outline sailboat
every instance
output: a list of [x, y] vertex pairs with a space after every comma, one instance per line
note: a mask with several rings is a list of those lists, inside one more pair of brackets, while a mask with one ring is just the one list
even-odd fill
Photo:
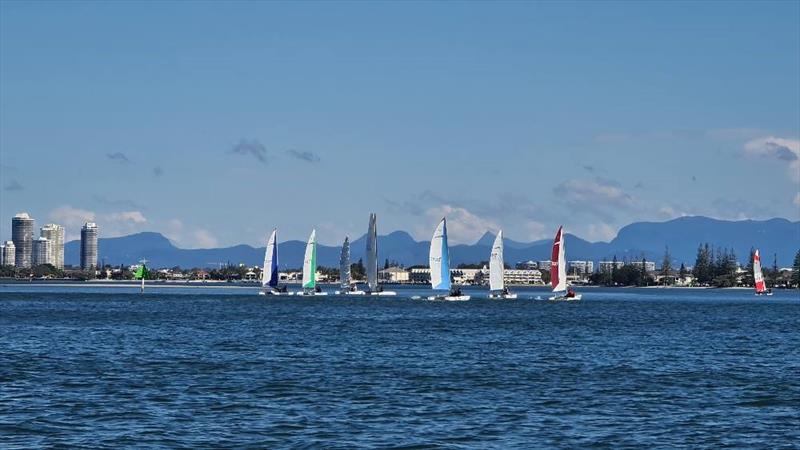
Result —
[[262, 288], [259, 292], [259, 295], [283, 295], [287, 294], [286, 288], [278, 286], [279, 277], [278, 268], [278, 256], [277, 233], [277, 229], [274, 229], [267, 241], [262, 272]]
[[429, 263], [431, 284], [432, 290], [447, 291], [447, 294], [439, 294], [427, 297], [430, 300], [446, 300], [457, 301], [470, 299], [470, 295], [463, 295], [458, 288], [453, 289], [451, 283], [449, 253], [447, 238], [446, 218], [443, 218], [435, 230], [430, 244]]
[[318, 285], [317, 287], [316, 276], [317, 265], [316, 258], [316, 237], [315, 230], [312, 230], [311, 234], [307, 243], [304, 259], [302, 285], [303, 290], [296, 293], [296, 295], [311, 296], [324, 296], [328, 294], [322, 291]]
[[349, 237], [345, 237], [342, 247], [340, 258], [340, 290], [335, 291], [335, 295], [364, 295], [364, 291], [358, 290], [352, 282], [351, 274], [350, 251], [350, 246]]
[[772, 295], [772, 290], [767, 288], [763, 276], [760, 258], [759, 250], [755, 250], [753, 257], [754, 286], [756, 295]]
[[566, 272], [565, 243], [562, 226], [558, 230], [554, 239], [551, 257], [551, 285], [555, 295], [550, 297], [549, 300], [563, 300], [572, 301], [581, 299], [581, 295], [577, 294], [568, 287]]
[[371, 212], [369, 219], [366, 247], [366, 272], [368, 289], [365, 295], [382, 296], [395, 296], [397, 292], [391, 291], [385, 291], [379, 286], [378, 277], [377, 231], [376, 214]]
[[494, 299], [516, 299], [517, 295], [509, 292], [504, 283], [504, 268], [503, 245], [503, 234], [501, 229], [496, 237], [491, 250], [489, 264], [489, 290], [490, 288], [489, 298]]

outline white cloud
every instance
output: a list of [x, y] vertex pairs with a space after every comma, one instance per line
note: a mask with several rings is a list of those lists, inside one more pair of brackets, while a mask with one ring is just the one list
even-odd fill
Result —
[[117, 222], [124, 223], [128, 222], [136, 224], [142, 224], [148, 221], [140, 211], [124, 211], [126, 212], [111, 213], [104, 216], [105, 219], [112, 222]]
[[428, 240], [432, 234], [435, 226], [435, 222], [443, 217], [447, 218], [448, 233], [452, 242], [472, 244], [476, 241], [488, 230], [495, 232], [500, 228], [496, 222], [476, 215], [464, 208], [454, 206], [447, 204], [429, 208], [425, 212], [425, 216], [431, 220], [429, 230], [425, 230], [419, 229], [419, 234]]
[[796, 139], [780, 138], [772, 136], [768, 136], [750, 140], [744, 144], [744, 150], [747, 155], [780, 160], [788, 164], [790, 178], [796, 182], [800, 182], [800, 140]]
[[793, 204], [800, 206], [800, 193], [797, 193], [793, 200]]
[[618, 183], [598, 177], [594, 179], [571, 179], [563, 182], [554, 188], [554, 192], [560, 199], [573, 206], [599, 211], [606, 209], [618, 209], [633, 210], [637, 208], [636, 200], [631, 195], [624, 191]]
[[591, 224], [587, 227], [585, 236], [581, 236], [585, 239], [593, 242], [600, 241], [609, 242], [617, 235], [617, 229], [609, 224], [603, 223], [599, 223], [597, 224]]
[[524, 223], [524, 227], [527, 231], [526, 235], [526, 239], [530, 241], [534, 241], [542, 239], [549, 237], [553, 230], [549, 228], [540, 222], [530, 220]]
[[194, 241], [195, 248], [213, 248], [219, 246], [218, 241], [208, 230], [202, 229], [196, 229], [191, 235]]

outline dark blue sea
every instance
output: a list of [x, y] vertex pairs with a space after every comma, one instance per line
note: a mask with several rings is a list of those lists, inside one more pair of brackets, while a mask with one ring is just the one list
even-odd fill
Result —
[[268, 298], [256, 296], [254, 289], [154, 288], [142, 296], [132, 288], [0, 286], [0, 447], [5, 448], [349, 448], [567, 448], [684, 447], [793, 448], [800, 442], [800, 298], [797, 290], [762, 299], [742, 290], [633, 289], [584, 289], [582, 302], [552, 303], [532, 299], [547, 294], [544, 290], [520, 290], [524, 299], [509, 301], [428, 302], [408, 298], [425, 291], [401, 290], [398, 298]]

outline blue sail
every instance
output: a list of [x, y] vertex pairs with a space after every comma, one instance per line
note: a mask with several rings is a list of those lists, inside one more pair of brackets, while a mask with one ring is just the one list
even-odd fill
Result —
[[449, 253], [447, 241], [447, 236], [446, 221], [444, 217], [437, 227], [432, 238], [430, 250], [429, 261], [431, 284], [432, 289], [437, 290], [450, 290], [451, 286], [449, 264]]

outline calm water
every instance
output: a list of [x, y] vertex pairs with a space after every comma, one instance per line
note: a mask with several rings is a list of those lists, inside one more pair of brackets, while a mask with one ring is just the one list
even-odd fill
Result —
[[[131, 288], [0, 287], [0, 447], [270, 447], [345, 448], [362, 447], [461, 448], [600, 447], [791, 447], [800, 442], [800, 300], [796, 291], [758, 300], [749, 291], [632, 289], [584, 289], [581, 303], [550, 303], [531, 300], [442, 303], [397, 299], [268, 299], [240, 289], [160, 289], [141, 297]], [[523, 291], [526, 296], [544, 295], [544, 291]]]

